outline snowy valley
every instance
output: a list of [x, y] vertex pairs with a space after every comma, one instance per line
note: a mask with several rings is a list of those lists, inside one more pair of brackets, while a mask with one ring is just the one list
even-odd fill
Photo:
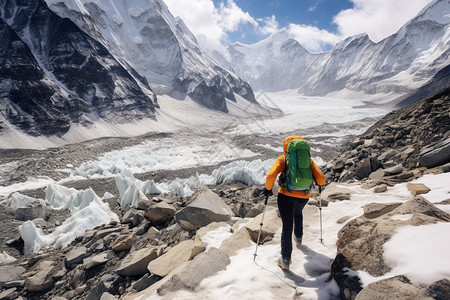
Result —
[[[401, 299], [447, 299], [450, 289], [448, 232], [450, 228], [450, 119], [448, 71], [450, 47], [450, 0], [435, 0], [395, 34], [375, 44], [365, 35], [350, 37], [325, 53], [310, 53], [283, 30], [254, 45], [234, 44], [217, 60], [198, 45], [195, 37], [180, 18], [174, 18], [162, 0], [121, 1], [91, 0], [68, 1], [54, 0], [26, 2], [11, 0], [0, 3], [0, 62], [0, 294], [0, 299], [388, 299], [392, 294]], [[291, 269], [284, 272], [275, 264], [280, 254], [281, 220], [277, 212], [276, 192], [265, 207], [263, 189], [267, 173], [283, 149], [283, 137], [299, 134], [311, 144], [311, 157], [328, 177], [322, 194], [316, 188], [303, 212], [305, 231], [303, 245], [294, 247]], [[261, 244], [255, 245], [262, 222]]]

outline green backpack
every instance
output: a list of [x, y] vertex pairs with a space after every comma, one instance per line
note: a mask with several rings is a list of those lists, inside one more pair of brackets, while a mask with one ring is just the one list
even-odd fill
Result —
[[311, 169], [310, 146], [305, 140], [301, 139], [293, 139], [288, 144], [286, 152], [284, 176], [285, 178], [282, 188], [286, 189], [290, 192], [292, 190], [304, 190], [306, 195], [308, 193], [313, 183], [313, 177]]

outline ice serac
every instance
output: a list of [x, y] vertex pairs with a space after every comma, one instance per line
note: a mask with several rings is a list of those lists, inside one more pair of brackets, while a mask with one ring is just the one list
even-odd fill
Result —
[[164, 2], [160, 0], [142, 0], [136, 1], [114, 0], [82, 0], [69, 2], [60, 0], [46, 0], [52, 9], [60, 16], [70, 18], [81, 28], [99, 40], [117, 57], [121, 57], [134, 68], [146, 77], [156, 92], [163, 94], [177, 92], [190, 97], [198, 103], [209, 108], [227, 112], [225, 98], [235, 101], [235, 94], [239, 95], [248, 101], [255, 102], [255, 97], [250, 86], [238, 76], [221, 65], [207, 53], [200, 48], [194, 36], [180, 18], [173, 17]]
[[274, 91], [288, 89], [298, 89], [301, 94], [313, 96], [321, 96], [333, 93], [337, 96], [342, 95], [376, 101], [381, 99], [390, 100], [419, 88], [440, 70], [450, 63], [450, 0], [435, 0], [426, 7], [414, 18], [408, 22], [396, 33], [376, 43], [371, 41], [367, 33], [350, 37], [339, 43], [328, 52], [320, 53], [310, 53], [293, 40], [284, 29], [253, 45], [232, 44], [228, 48], [233, 69], [256, 90]]
[[156, 98], [145, 79], [124, 62], [118, 60], [100, 43], [84, 32], [69, 19], [62, 18], [51, 11], [43, 0], [29, 1], [7, 0], [0, 3], [0, 32], [2, 43], [0, 50], [1, 71], [0, 76], [0, 112], [8, 122], [31, 134], [63, 134], [69, 129], [72, 122], [89, 123], [93, 119], [102, 118], [119, 122], [154, 116]]

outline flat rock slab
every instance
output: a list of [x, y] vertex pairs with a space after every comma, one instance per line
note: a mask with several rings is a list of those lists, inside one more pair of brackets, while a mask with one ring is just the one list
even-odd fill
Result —
[[131, 253], [126, 256], [122, 261], [118, 269], [116, 269], [116, 273], [124, 277], [129, 276], [141, 276], [149, 272], [148, 271], [147, 267], [150, 262], [155, 259], [159, 256], [160, 250], [158, 247], [152, 247], [148, 248], [144, 248]]
[[0, 266], [0, 287], [4, 287], [6, 283], [13, 281], [18, 280], [21, 275], [26, 272], [26, 269], [20, 266], [15, 266], [3, 265], [5, 266]]
[[415, 196], [422, 194], [425, 194], [429, 192], [431, 190], [427, 186], [421, 183], [407, 183], [407, 188], [411, 193], [414, 197]]
[[150, 262], [147, 267], [149, 272], [156, 275], [164, 277], [177, 267], [193, 258], [192, 256], [195, 246], [195, 242], [192, 240], [187, 240], [178, 244], [171, 249], [166, 253]]

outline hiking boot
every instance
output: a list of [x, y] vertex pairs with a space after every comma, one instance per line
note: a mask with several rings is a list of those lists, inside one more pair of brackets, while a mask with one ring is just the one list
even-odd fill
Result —
[[302, 244], [302, 237], [300, 236], [301, 237], [294, 236], [294, 240], [295, 240], [297, 246], [301, 246]]
[[279, 257], [278, 261], [278, 265], [281, 269], [285, 270], [289, 270], [289, 268], [291, 261], [290, 259], [286, 259], [282, 257]]

